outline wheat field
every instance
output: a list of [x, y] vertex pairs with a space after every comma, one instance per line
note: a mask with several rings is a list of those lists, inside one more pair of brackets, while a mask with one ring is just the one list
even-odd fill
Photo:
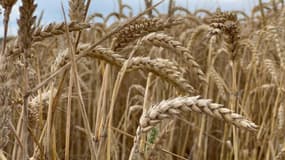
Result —
[[[2, 8], [1, 14], [4, 30], [1, 40], [0, 67], [0, 160], [153, 160], [285, 160], [285, 96], [285, 10], [283, 0], [272, 0], [267, 3], [261, 1], [248, 13], [241, 11], [226, 11], [218, 8], [214, 11], [199, 9], [195, 11], [176, 5], [175, 0], [162, 1], [155, 3], [151, 0], [145, 0], [145, 10], [137, 14], [132, 14], [133, 8], [121, 0], [117, 0], [119, 8], [114, 12], [106, 16], [90, 10], [90, 0], [69, 0], [69, 10], [61, 9], [65, 16], [63, 22], [41, 25], [41, 16], [36, 17], [34, 12], [38, 8], [35, 0], [22, 0], [19, 8], [18, 31], [17, 36], [7, 36], [11, 11], [17, 0], [0, 0]], [[162, 13], [156, 7], [164, 3], [168, 3], [168, 13]]]

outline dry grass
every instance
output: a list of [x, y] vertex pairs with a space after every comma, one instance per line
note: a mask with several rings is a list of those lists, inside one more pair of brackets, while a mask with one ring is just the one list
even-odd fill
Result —
[[[72, 160], [76, 159], [129, 160], [143, 159], [148, 160], [162, 159], [171, 160], [178, 159], [205, 160], [209, 159], [218, 160], [283, 160], [285, 153], [284, 95], [285, 61], [285, 10], [283, 1], [272, 0], [268, 3], [260, 3], [254, 7], [250, 15], [240, 11], [223, 11], [218, 9], [214, 12], [201, 9], [192, 12], [180, 6], [175, 6], [175, 1], [170, 0], [167, 14], [161, 13], [151, 1], [145, 0], [146, 10], [133, 18], [132, 8], [120, 0], [118, 11], [105, 16], [99, 13], [87, 14], [91, 0], [69, 0], [69, 9], [67, 14], [71, 20], [42, 26], [35, 23], [37, 19], [34, 14], [37, 3], [33, 0], [22, 0], [18, 23], [19, 29], [18, 36], [7, 38], [9, 15], [16, 0], [0, 0], [4, 15], [3, 23], [5, 36], [1, 40], [0, 75], [0, 159], [7, 160], [31, 159], [29, 160], [59, 159]], [[97, 18], [102, 19], [102, 23], [97, 22]], [[117, 21], [110, 21], [113, 16]]]

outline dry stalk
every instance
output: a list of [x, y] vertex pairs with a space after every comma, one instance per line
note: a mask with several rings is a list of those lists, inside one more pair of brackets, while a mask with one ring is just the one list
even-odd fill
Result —
[[[28, 15], [34, 8], [26, 6], [28, 0], [20, 0], [25, 2], [25, 7], [20, 10], [22, 24], [19, 28], [21, 32], [18, 37], [7, 37], [7, 47], [4, 29], [4, 38], [0, 40], [6, 51], [0, 57], [0, 159], [28, 159], [23, 152], [35, 154], [30, 159], [88, 159], [92, 156], [96, 159], [127, 159], [132, 141], [132, 134], [139, 124], [131, 158], [158, 159], [227, 159], [231, 160], [248, 159], [255, 160], [284, 159], [284, 83], [285, 48], [284, 41], [285, 37], [284, 22], [285, 12], [283, 3], [276, 0], [254, 8], [251, 16], [247, 16], [243, 11], [222, 12], [218, 9], [215, 14], [208, 10], [198, 10], [193, 14], [186, 8], [170, 5], [169, 14], [176, 17], [169, 17], [153, 7], [132, 18], [132, 8], [119, 0], [119, 12], [113, 12], [104, 17], [100, 14], [96, 13], [87, 18], [86, 23], [96, 17], [96, 24], [84, 23], [91, 0], [69, 0], [71, 23], [50, 24], [45, 27], [38, 27], [41, 22], [39, 17], [36, 30], [27, 20], [33, 21], [34, 17]], [[235, 127], [214, 121], [202, 114], [203, 119], [196, 116], [184, 119], [179, 118], [183, 113], [188, 111], [201, 112], [250, 130], [255, 130], [257, 126], [235, 113], [245, 113], [261, 125], [256, 141], [253, 134], [245, 133]], [[160, 135], [145, 133], [156, 125], [167, 130], [167, 118], [177, 118], [189, 125], [183, 125], [166, 137], [169, 132], [163, 130]], [[201, 97], [179, 97], [163, 101], [152, 108], [145, 107], [154, 101], [174, 96], [183, 96], [184, 92], [189, 96], [193, 95], [193, 88], [189, 83], [203, 92], [202, 97], [207, 97], [218, 103], [224, 102], [229, 109]], [[3, 27], [7, 30], [8, 13], [15, 0], [0, 0], [0, 4], [5, 8]], [[128, 59], [125, 55], [129, 55], [138, 39], [143, 39], [146, 45], [140, 45], [137, 49], [135, 57]], [[40, 88], [48, 88], [55, 85], [59, 90], [57, 96], [41, 93]], [[72, 131], [84, 124], [86, 136]], [[153, 14], [149, 14], [151, 19], [138, 18], [154, 9]], [[69, 82], [64, 78], [70, 67], [72, 76]], [[108, 131], [106, 132], [106, 123], [108, 111], [111, 116]], [[18, 107], [20, 111], [28, 110], [26, 117], [18, 115]], [[63, 112], [56, 112], [58, 106], [67, 106]], [[181, 22], [180, 19], [186, 19], [180, 27], [170, 27]], [[37, 97], [25, 98], [23, 103], [22, 95], [32, 95]], [[32, 124], [37, 121], [40, 113], [40, 126]], [[146, 111], [139, 122], [137, 120], [142, 111]], [[115, 86], [116, 74], [122, 68]], [[199, 86], [202, 79], [206, 79], [207, 83]], [[167, 140], [165, 149], [162, 148], [163, 140]], [[262, 26], [264, 18], [269, 25]], [[45, 110], [49, 104], [48, 119]], [[139, 72], [123, 76], [127, 72]], [[163, 81], [167, 81], [169, 85], [165, 87]], [[264, 17], [259, 13], [264, 9]], [[72, 49], [72, 59], [68, 54]], [[150, 78], [152, 74], [156, 75], [155, 79]], [[17, 132], [14, 126], [18, 122]], [[154, 136], [158, 140], [153, 144]], [[27, 134], [29, 140], [34, 140], [27, 143]], [[236, 14], [243, 17], [237, 19]], [[116, 21], [110, 25], [111, 19]], [[146, 0], [149, 4], [154, 1]], [[123, 19], [128, 21], [122, 24]], [[79, 45], [83, 42], [89, 44]], [[59, 75], [64, 71], [63, 77]], [[88, 128], [90, 123], [92, 131]], [[90, 154], [85, 153], [90, 149]], [[111, 99], [112, 89], [114, 93]], [[27, 16], [23, 18], [24, 12]], [[161, 56], [166, 59], [157, 58]], [[172, 61], [174, 58], [178, 63]]]
[[7, 160], [7, 159], [2, 150], [0, 148], [0, 159], [3, 160]]

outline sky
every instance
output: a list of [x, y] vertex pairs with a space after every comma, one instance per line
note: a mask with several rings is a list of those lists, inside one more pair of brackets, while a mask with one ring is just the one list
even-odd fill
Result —
[[[241, 10], [246, 11], [248, 14], [252, 7], [258, 4], [258, 0], [176, 0], [176, 6], [182, 6], [188, 9], [193, 12], [197, 9], [205, 9], [214, 11], [218, 6], [223, 10]], [[42, 26], [53, 22], [60, 22], [64, 21], [63, 13], [61, 8], [61, 4], [63, 5], [66, 15], [68, 12], [68, 0], [34, 0], [38, 4], [35, 15], [38, 16], [44, 11], [42, 22]], [[110, 12], [118, 11], [118, 7], [117, 0], [92, 0], [90, 5], [89, 14], [97, 12], [107, 16]], [[19, 16], [19, 6], [21, 5], [20, 0], [16, 0], [18, 1], [13, 8], [10, 19], [8, 35], [17, 35], [17, 20]], [[124, 4], [130, 5], [133, 9], [134, 16], [144, 9], [144, 0], [122, 0]], [[168, 0], [166, 0], [157, 8], [162, 12], [166, 13], [168, 8]], [[3, 23], [0, 23], [0, 37], [4, 36], [3, 35]], [[0, 15], [0, 21], [4, 20], [3, 19], [3, 15]], [[160, 0], [153, 0], [154, 4]], [[263, 2], [267, 2], [270, 0], [263, 0]]]

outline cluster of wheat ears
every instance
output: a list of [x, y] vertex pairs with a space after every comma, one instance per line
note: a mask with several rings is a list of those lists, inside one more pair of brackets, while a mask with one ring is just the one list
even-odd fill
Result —
[[[249, 15], [241, 11], [223, 11], [219, 8], [213, 12], [201, 9], [192, 12], [181, 6], [177, 6], [174, 0], [162, 1], [155, 4], [152, 0], [144, 0], [146, 9], [137, 15], [133, 15], [133, 8], [118, 0], [119, 11], [111, 13], [107, 16], [89, 10], [91, 0], [70, 0], [68, 13], [62, 8], [64, 19], [63, 23], [53, 23], [46, 26], [41, 25], [42, 15], [36, 17], [34, 13], [37, 7], [35, 0], [22, 0], [19, 8], [18, 35], [14, 37], [7, 36], [9, 28], [9, 15], [17, 0], [0, 0], [4, 27], [0, 57], [0, 160], [55, 160], [59, 159], [72, 160], [86, 159], [97, 160], [177, 160], [285, 160], [285, 154], [285, 93], [285, 10], [283, 0], [272, 0], [266, 3], [259, 2]], [[168, 13], [161, 13], [156, 7], [162, 3], [168, 3]]]

